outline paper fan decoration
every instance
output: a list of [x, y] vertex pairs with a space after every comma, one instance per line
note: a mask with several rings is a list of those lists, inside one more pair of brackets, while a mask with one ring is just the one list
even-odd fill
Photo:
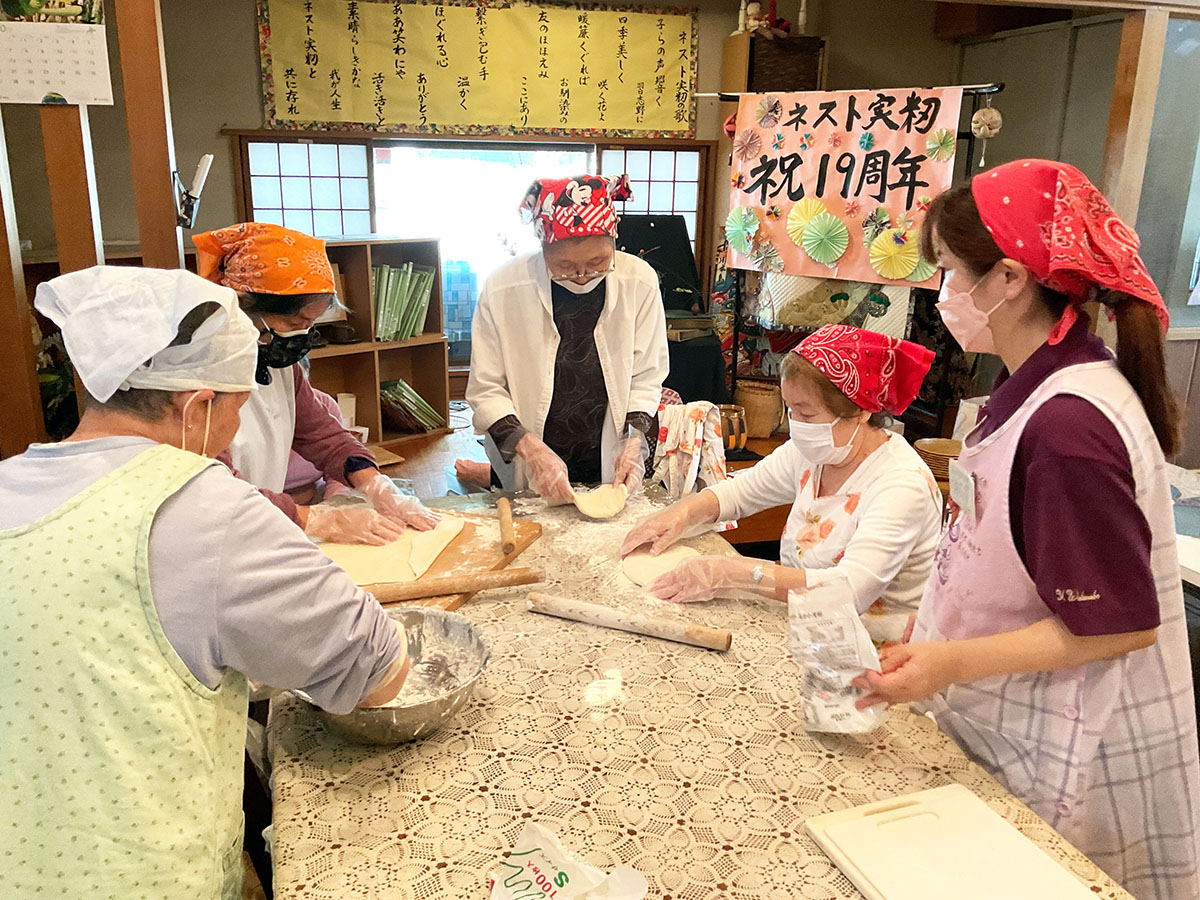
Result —
[[872, 268], [884, 278], [896, 280], [904, 279], [914, 271], [920, 259], [917, 238], [915, 232], [889, 228], [878, 236], [870, 245], [869, 258]]
[[937, 271], [937, 265], [923, 258], [919, 258], [916, 266], [912, 272], [906, 278], [906, 280], [916, 283], [924, 282], [935, 275]]
[[750, 258], [761, 271], [777, 273], [783, 271], [784, 264], [775, 247], [769, 239], [760, 235], [759, 238], [751, 249]]
[[878, 207], [862, 219], [861, 226], [863, 230], [864, 245], [869, 247], [878, 236], [885, 230], [890, 227], [890, 215], [884, 207]]
[[753, 239], [759, 228], [759, 218], [753, 209], [746, 207], [735, 207], [730, 211], [725, 222], [725, 234], [730, 247], [742, 255], [748, 255], [750, 250]]
[[948, 129], [942, 128], [932, 132], [926, 140], [926, 150], [929, 157], [938, 162], [943, 162], [952, 158], [955, 152], [956, 142], [956, 135]]
[[782, 116], [783, 110], [781, 102], [778, 98], [769, 96], [762, 99], [758, 105], [755, 116], [759, 126], [765, 129], [773, 128]]
[[738, 133], [734, 140], [733, 145], [734, 150], [739, 159], [745, 161], [759, 154], [762, 148], [761, 138], [757, 132], [748, 128]]
[[801, 246], [813, 261], [827, 265], [833, 265], [845, 252], [849, 244], [849, 233], [844, 223], [836, 216], [825, 211], [815, 216], [808, 222], [803, 231]]
[[798, 245], [802, 243], [804, 228], [813, 217], [828, 211], [822, 201], [810, 197], [802, 199], [793, 206], [787, 217], [787, 232], [792, 241]]

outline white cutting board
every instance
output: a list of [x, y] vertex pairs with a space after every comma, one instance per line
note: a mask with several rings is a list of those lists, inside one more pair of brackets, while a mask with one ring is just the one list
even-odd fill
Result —
[[1077, 900], [1094, 900], [1095, 894], [963, 785], [950, 785], [810, 818], [804, 828], [868, 900]]

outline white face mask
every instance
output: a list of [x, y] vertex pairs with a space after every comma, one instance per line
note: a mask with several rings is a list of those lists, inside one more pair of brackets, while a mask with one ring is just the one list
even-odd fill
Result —
[[948, 288], [951, 273], [944, 274], [936, 307], [947, 329], [964, 350], [970, 352], [996, 354], [993, 336], [989, 327], [990, 316], [1005, 302], [1006, 297], [986, 312], [975, 305], [972, 295], [989, 273], [985, 273], [968, 291], [952, 291]]
[[564, 288], [573, 294], [580, 295], [589, 293], [597, 287], [600, 283], [604, 281], [606, 274], [601, 274], [581, 284], [569, 279], [562, 280], [556, 279], [552, 279], [554, 283]]
[[790, 438], [797, 447], [806, 461], [814, 465], [838, 465], [845, 461], [851, 452], [853, 441], [861, 425], [861, 421], [845, 445], [837, 446], [833, 434], [833, 427], [836, 422], [826, 423], [807, 423], [789, 419]]

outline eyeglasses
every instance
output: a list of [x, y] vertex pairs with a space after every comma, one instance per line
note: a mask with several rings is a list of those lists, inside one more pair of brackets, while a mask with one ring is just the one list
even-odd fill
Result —
[[564, 273], [558, 273], [548, 270], [550, 280], [555, 281], [589, 281], [595, 278], [606, 276], [615, 270], [615, 259], [606, 269], [586, 272]]

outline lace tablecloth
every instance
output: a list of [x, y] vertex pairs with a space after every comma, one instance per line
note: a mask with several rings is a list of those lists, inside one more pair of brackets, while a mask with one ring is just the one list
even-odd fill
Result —
[[[802, 830], [810, 815], [955, 782], [962, 783], [1092, 887], [1099, 899], [1129, 896], [961, 752], [929, 719], [898, 706], [870, 736], [808, 735], [796, 702], [800, 673], [786, 654], [786, 612], [779, 604], [722, 602], [669, 608], [667, 612], [733, 631], [732, 650], [721, 653], [527, 613], [522, 590], [481, 594], [460, 611], [479, 625], [492, 647], [492, 660], [471, 701], [450, 725], [420, 741], [391, 748], [352, 745], [326, 730], [306, 704], [287, 694], [273, 702], [269, 730], [274, 802], [275, 894], [282, 899], [465, 900], [488, 897], [487, 875], [530, 819], [542, 823], [590, 862], [606, 869], [629, 864], [645, 875], [657, 900], [859, 898], [859, 893]], [[613, 558], [638, 506], [613, 523], [582, 523], [573, 510], [537, 510], [546, 532], [520, 562], [545, 567], [553, 576], [547, 592], [662, 612], [662, 607], [614, 577]], [[712, 534], [691, 543], [707, 552], [730, 552], [724, 540]]]

